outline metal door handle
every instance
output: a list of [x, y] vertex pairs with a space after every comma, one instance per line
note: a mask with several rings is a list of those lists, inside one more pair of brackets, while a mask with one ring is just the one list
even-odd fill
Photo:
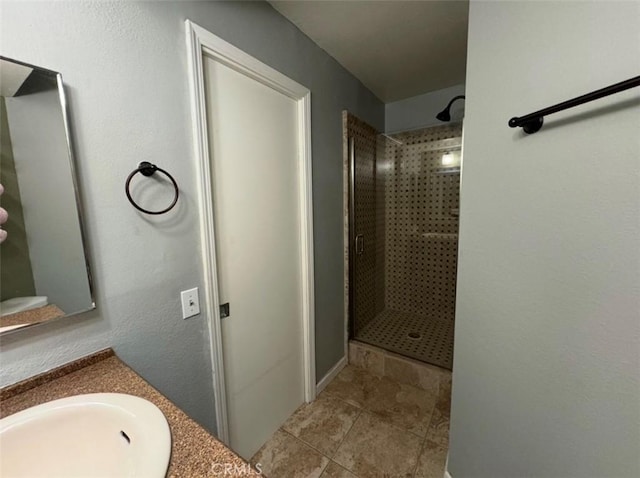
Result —
[[355, 236], [355, 248], [356, 254], [360, 255], [363, 254], [364, 250], [364, 234], [360, 234]]

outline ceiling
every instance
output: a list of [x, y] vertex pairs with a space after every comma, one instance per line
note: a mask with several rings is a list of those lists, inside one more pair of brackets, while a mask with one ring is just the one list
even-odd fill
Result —
[[468, 0], [376, 1], [357, 1], [351, 0], [331, 1], [269, 0], [272, 5], [379, 97], [383, 102], [390, 102], [463, 83], [465, 78], [468, 8]]

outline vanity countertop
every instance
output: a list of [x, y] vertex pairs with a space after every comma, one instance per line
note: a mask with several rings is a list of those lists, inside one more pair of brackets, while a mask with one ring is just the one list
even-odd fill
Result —
[[33, 309], [4, 316], [0, 318], [0, 327], [19, 325], [25, 325], [38, 323], [60, 317], [64, 317], [65, 313], [55, 305], [49, 305]]
[[245, 461], [210, 434], [115, 356], [114, 352], [108, 349], [70, 363], [66, 365], [10, 386], [0, 389], [0, 417], [4, 417], [36, 405], [57, 399], [80, 394], [113, 392], [130, 394], [144, 398], [155, 404], [164, 414], [170, 426], [172, 438], [172, 452], [167, 477], [192, 477], [221, 476], [227, 475], [258, 476]]

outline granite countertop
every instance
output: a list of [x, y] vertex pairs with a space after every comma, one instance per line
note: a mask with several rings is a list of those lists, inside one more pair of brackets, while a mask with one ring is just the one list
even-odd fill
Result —
[[64, 316], [65, 314], [62, 310], [55, 305], [51, 304], [49, 305], [12, 314], [0, 318], [0, 327], [12, 326], [17, 325], [38, 323]]
[[84, 358], [16, 384], [0, 389], [0, 417], [4, 417], [36, 405], [57, 399], [80, 394], [113, 392], [130, 394], [144, 398], [155, 404], [164, 414], [170, 426], [172, 439], [172, 452], [167, 477], [180, 477], [229, 476], [235, 475], [250, 476], [258, 476], [245, 461], [210, 434], [115, 356], [114, 352], [109, 349]]

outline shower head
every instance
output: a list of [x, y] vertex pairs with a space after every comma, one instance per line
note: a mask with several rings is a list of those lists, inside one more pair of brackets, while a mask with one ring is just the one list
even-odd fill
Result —
[[450, 101], [445, 109], [437, 114], [436, 117], [439, 120], [443, 122], [448, 122], [451, 120], [450, 109], [454, 101], [458, 99], [465, 99], [465, 95], [460, 95], [455, 97]]
[[451, 120], [449, 107], [447, 107], [447, 108], [436, 115], [437, 119], [443, 122], [448, 122]]

